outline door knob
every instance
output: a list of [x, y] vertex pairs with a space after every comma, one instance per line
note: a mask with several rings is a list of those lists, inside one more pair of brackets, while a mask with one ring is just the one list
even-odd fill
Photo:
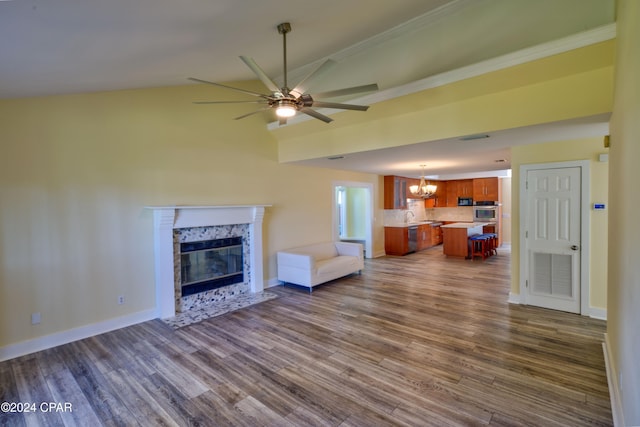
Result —
[[572, 251], [573, 249], [574, 251], [579, 249], [580, 248], [576, 245], [572, 245], [571, 247]]

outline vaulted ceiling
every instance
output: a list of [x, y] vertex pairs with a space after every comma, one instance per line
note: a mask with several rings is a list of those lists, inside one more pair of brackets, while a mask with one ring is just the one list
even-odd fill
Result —
[[[256, 79], [254, 75], [237, 56], [251, 56], [276, 82], [282, 79], [282, 40], [275, 27], [282, 22], [291, 22], [293, 30], [287, 37], [289, 80], [295, 81], [327, 57], [340, 63], [319, 82], [316, 91], [376, 82], [385, 91], [497, 57], [610, 24], [615, 21], [613, 0], [400, 0], [325, 0], [321, 1], [279, 0], [218, 0], [214, 1], [120, 0], [81, 2], [70, 0], [0, 0], [0, 98], [17, 98], [99, 91], [192, 84], [185, 78], [192, 76], [216, 82], [230, 82]], [[367, 172], [386, 173], [383, 158], [369, 152]], [[412, 154], [397, 151], [396, 156]]]

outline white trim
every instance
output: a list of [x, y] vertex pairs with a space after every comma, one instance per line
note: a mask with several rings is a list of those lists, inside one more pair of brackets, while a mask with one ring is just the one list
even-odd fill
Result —
[[268, 288], [278, 286], [282, 284], [277, 278], [271, 278], [267, 280], [266, 285], [267, 285], [266, 288]]
[[372, 258], [378, 258], [386, 256], [386, 253], [384, 249], [378, 251], [374, 254], [373, 254]]
[[624, 427], [626, 425], [624, 419], [624, 414], [622, 406], [622, 402], [619, 384], [617, 379], [615, 366], [613, 363], [610, 341], [607, 333], [604, 333], [604, 342], [602, 343], [604, 356], [606, 373], [607, 377], [611, 406], [613, 422], [614, 426]]
[[147, 321], [156, 318], [156, 309], [150, 309], [127, 315], [106, 320], [102, 322], [87, 325], [44, 336], [3, 347], [0, 347], [0, 362], [32, 353], [44, 350], [118, 329]]
[[265, 208], [272, 205], [230, 205], [226, 206], [150, 206], [154, 213], [154, 244], [156, 307], [158, 317], [167, 318], [175, 316], [176, 312], [174, 273], [173, 230], [182, 228], [239, 224], [248, 224], [250, 239], [250, 258], [251, 272], [249, 285], [252, 293], [260, 292], [264, 289], [263, 262], [263, 237], [262, 226]]
[[528, 172], [535, 170], [579, 167], [581, 171], [581, 230], [580, 249], [581, 253], [580, 268], [580, 313], [585, 316], [590, 315], [589, 297], [590, 293], [590, 271], [589, 267], [590, 255], [590, 235], [589, 231], [590, 223], [590, 160], [575, 160], [577, 161], [558, 162], [538, 164], [528, 164], [520, 165], [520, 221], [520, 275], [519, 279], [520, 291], [520, 303], [527, 304], [527, 292], [525, 282], [528, 276], [527, 241], [525, 237], [527, 220], [527, 215], [526, 181]]
[[366, 195], [367, 199], [365, 217], [365, 228], [366, 232], [365, 239], [365, 258], [372, 258], [373, 250], [372, 235], [373, 237], [373, 225], [374, 221], [373, 214], [374, 210], [373, 199], [373, 192], [374, 188], [373, 184], [364, 182], [342, 181], [334, 181], [332, 184], [332, 239], [336, 241], [340, 240], [338, 233], [338, 224], [336, 198], [336, 187], [359, 188], [364, 188], [366, 190]]
[[[349, 100], [349, 103], [369, 105], [408, 95], [425, 90], [442, 86], [466, 79], [497, 71], [591, 45], [616, 38], [616, 22], [606, 25], [517, 51], [422, 79], [399, 86], [380, 91], [364, 96]], [[287, 120], [287, 126], [313, 119], [309, 115], [299, 114]], [[330, 109], [317, 109], [321, 113], [329, 116], [344, 110]], [[268, 130], [273, 130], [282, 126], [277, 122], [267, 123]], [[349, 56], [343, 53], [348, 50], [344, 50], [331, 57], [338, 58]], [[373, 39], [357, 44], [358, 50], [368, 47], [365, 43]], [[384, 33], [379, 36], [381, 40], [389, 39]], [[375, 38], [377, 44], [379, 38]], [[327, 59], [323, 57], [322, 62]]]
[[508, 301], [508, 303], [515, 304], [520, 304], [520, 294], [509, 292]]
[[607, 321], [607, 310], [602, 308], [590, 307], [589, 310], [589, 317], [596, 319]]

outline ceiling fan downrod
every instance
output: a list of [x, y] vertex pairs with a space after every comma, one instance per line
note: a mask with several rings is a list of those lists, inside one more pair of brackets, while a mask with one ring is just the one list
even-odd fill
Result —
[[286, 34], [291, 31], [291, 27], [290, 23], [286, 22], [278, 25], [277, 28], [278, 32], [283, 35], [283, 62], [284, 67], [283, 86], [284, 95], [289, 97], [289, 91], [287, 75], [287, 59], [286, 38]]

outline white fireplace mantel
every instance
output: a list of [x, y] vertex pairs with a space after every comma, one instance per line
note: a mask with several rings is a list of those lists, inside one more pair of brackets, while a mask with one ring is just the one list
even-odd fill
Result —
[[158, 317], [163, 318], [173, 317], [176, 313], [175, 301], [174, 280], [173, 230], [183, 228], [243, 224], [249, 224], [250, 230], [250, 263], [251, 267], [250, 284], [251, 293], [259, 292], [264, 289], [262, 227], [265, 208], [272, 205], [242, 205], [238, 206], [150, 206], [146, 208], [153, 210], [154, 216], [155, 287], [156, 291], [156, 309]]

